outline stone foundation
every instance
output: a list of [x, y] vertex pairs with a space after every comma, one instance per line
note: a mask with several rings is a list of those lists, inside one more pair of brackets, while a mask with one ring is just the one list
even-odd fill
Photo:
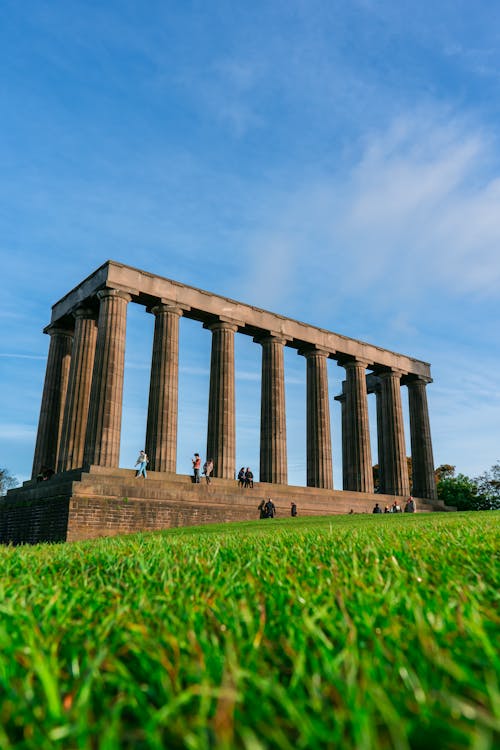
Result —
[[[28, 481], [22, 487], [10, 491], [0, 502], [0, 542], [18, 544], [27, 543], [72, 541], [183, 526], [253, 520], [259, 517], [258, 504], [271, 496], [276, 506], [278, 519], [290, 515], [290, 502], [295, 501], [299, 516], [346, 514], [352, 509], [356, 513], [370, 513], [377, 501], [382, 508], [397, 499], [402, 508], [407, 498], [387, 495], [257, 483], [253, 489], [238, 488], [236, 480], [215, 479], [207, 486], [203, 477], [200, 484], [193, 484], [190, 476], [148, 471], [148, 479], [136, 478], [133, 470], [93, 466], [86, 472], [76, 470], [64, 472], [45, 482]], [[417, 510], [421, 512], [454, 510], [440, 502], [417, 499]]]

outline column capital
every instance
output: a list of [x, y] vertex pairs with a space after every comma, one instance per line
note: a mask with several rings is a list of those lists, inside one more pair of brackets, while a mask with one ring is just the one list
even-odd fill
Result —
[[282, 334], [278, 332], [268, 331], [262, 331], [262, 333], [257, 336], [253, 338], [254, 343], [262, 344], [271, 343], [275, 343], [285, 345], [291, 340]]
[[366, 358], [356, 356], [348, 357], [342, 356], [337, 359], [338, 364], [343, 367], [347, 370], [349, 369], [360, 368], [365, 369], [372, 366], [374, 364], [373, 360]]
[[404, 380], [404, 384], [408, 386], [416, 386], [423, 385], [425, 386], [434, 381], [430, 376], [426, 376], [417, 374], [408, 374]]
[[152, 306], [147, 308], [147, 312], [152, 314], [156, 317], [159, 315], [169, 313], [175, 314], [179, 317], [181, 317], [186, 309], [191, 309], [173, 302], [167, 302], [162, 300], [158, 302]]
[[307, 359], [314, 357], [322, 357], [327, 358], [334, 354], [334, 352], [329, 350], [323, 349], [319, 347], [315, 346], [299, 348], [296, 353], [300, 356], [303, 356]]
[[211, 331], [224, 331], [237, 332], [239, 327], [238, 323], [229, 319], [221, 318], [212, 322], [207, 322], [203, 324], [203, 327]]
[[90, 307], [86, 307], [82, 306], [73, 311], [72, 314], [75, 320], [82, 319], [86, 319], [97, 320], [97, 313], [94, 309]]
[[56, 335], [60, 335], [67, 336], [72, 338], [74, 334], [74, 330], [65, 326], [60, 322], [54, 322], [56, 323], [51, 323], [44, 328], [43, 332], [51, 336]]
[[393, 377], [400, 379], [408, 373], [403, 370], [396, 368], [389, 368], [391, 369], [384, 370], [377, 373], [378, 377], [383, 380], [386, 380]]
[[106, 288], [97, 291], [97, 296], [99, 300], [101, 300], [110, 297], [115, 297], [125, 300], [127, 303], [131, 301], [132, 297], [130, 293], [120, 289], [106, 287]]

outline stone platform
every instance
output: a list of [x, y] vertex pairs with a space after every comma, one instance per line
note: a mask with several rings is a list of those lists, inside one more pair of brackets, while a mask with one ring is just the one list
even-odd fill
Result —
[[[76, 470], [64, 472], [45, 482], [27, 481], [22, 487], [11, 490], [0, 502], [0, 542], [17, 544], [26, 543], [72, 541], [175, 527], [258, 519], [260, 501], [271, 496], [277, 509], [277, 518], [290, 515], [290, 502], [295, 501], [299, 516], [346, 514], [352, 509], [356, 513], [370, 513], [377, 501], [381, 507], [392, 504], [396, 498], [392, 495], [371, 494], [262, 483], [255, 483], [254, 488], [241, 489], [234, 480], [215, 479], [207, 486], [202, 476], [200, 484], [193, 484], [191, 476], [153, 472], [148, 472], [147, 479], [135, 478], [135, 471], [127, 469], [107, 469], [93, 465], [88, 471]], [[452, 510], [439, 501], [417, 500], [417, 511], [424, 512]], [[399, 504], [403, 507], [407, 497], [398, 497]]]

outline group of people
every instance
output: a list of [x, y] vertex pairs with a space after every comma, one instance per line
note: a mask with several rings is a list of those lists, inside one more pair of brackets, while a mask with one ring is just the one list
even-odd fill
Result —
[[242, 466], [238, 473], [238, 487], [245, 488], [254, 488], [254, 480], [253, 473], [249, 467], [246, 468]]
[[[193, 479], [194, 483], [200, 483], [200, 479], [201, 459], [199, 453], [195, 453], [192, 460], [193, 470]], [[206, 484], [211, 484], [211, 476], [213, 472], [214, 467], [213, 458], [207, 458], [203, 466], [202, 474], [205, 476]]]
[[403, 510], [396, 500], [394, 502], [392, 505], [386, 505], [383, 511], [379, 504], [378, 501], [374, 507], [372, 513], [399, 513], [403, 512], [410, 513], [416, 513], [416, 506], [414, 498], [411, 495], [407, 500]]

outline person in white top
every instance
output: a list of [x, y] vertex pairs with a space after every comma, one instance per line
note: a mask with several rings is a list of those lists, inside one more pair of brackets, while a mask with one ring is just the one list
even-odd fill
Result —
[[147, 455], [144, 450], [141, 450], [137, 460], [135, 466], [138, 467], [136, 474], [136, 478], [142, 476], [145, 478], [147, 477], [146, 468], [148, 463], [148, 459]]

